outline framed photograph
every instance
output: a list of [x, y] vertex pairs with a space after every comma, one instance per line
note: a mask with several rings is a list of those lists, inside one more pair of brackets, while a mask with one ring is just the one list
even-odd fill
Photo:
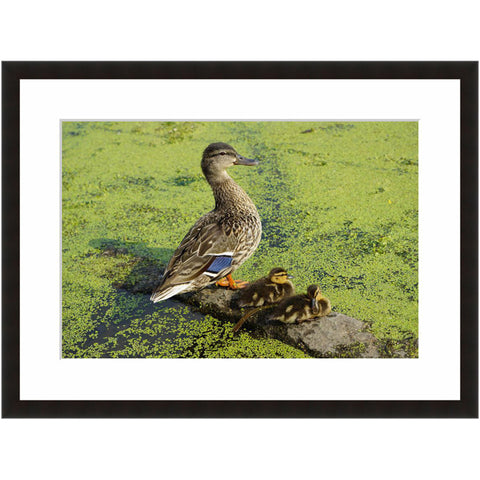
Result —
[[3, 326], [2, 417], [478, 417], [478, 157], [478, 62], [4, 62], [2, 66], [3, 207]]

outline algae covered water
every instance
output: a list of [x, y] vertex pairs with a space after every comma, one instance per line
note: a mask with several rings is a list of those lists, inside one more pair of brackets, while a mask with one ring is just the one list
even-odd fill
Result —
[[418, 319], [418, 122], [63, 122], [62, 131], [62, 349], [63, 357], [194, 357], [253, 358], [306, 357], [302, 351], [275, 340], [263, 338], [247, 330], [233, 336], [230, 324], [202, 315], [174, 299], [153, 305], [146, 293], [134, 293], [121, 287], [139, 280], [138, 258], [164, 266], [190, 227], [199, 217], [214, 207], [213, 195], [200, 169], [201, 153], [210, 142], [230, 143], [241, 155], [261, 161], [257, 168], [232, 167], [228, 172], [253, 200], [262, 218], [263, 234], [258, 250], [234, 275], [249, 281], [265, 275], [272, 267], [281, 266], [293, 274], [297, 292], [302, 292], [312, 283], [319, 283], [335, 310], [369, 323], [372, 332], [390, 355], [402, 346], [410, 356], [417, 356]]

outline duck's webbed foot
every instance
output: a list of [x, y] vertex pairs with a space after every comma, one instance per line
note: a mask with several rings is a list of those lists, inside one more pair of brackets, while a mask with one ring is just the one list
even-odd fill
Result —
[[216, 285], [219, 286], [223, 287], [227, 287], [233, 290], [244, 288], [250, 283], [245, 281], [239, 280], [234, 280], [231, 275], [232, 274], [230, 274], [216, 282]]

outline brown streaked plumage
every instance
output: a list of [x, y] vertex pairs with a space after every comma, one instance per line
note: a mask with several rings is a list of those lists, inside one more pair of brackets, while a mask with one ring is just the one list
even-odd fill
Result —
[[203, 153], [201, 165], [204, 174], [212, 189], [215, 200], [215, 208], [197, 221], [186, 235], [174, 253], [167, 266], [158, 286], [150, 298], [154, 303], [171, 297], [179, 293], [183, 293], [200, 289], [230, 274], [252, 255], [260, 241], [262, 229], [260, 217], [254, 204], [242, 188], [227, 174], [226, 169], [234, 165], [257, 165], [258, 161], [248, 159], [238, 154], [230, 145], [223, 143], [213, 143], [208, 146]]
[[286, 323], [300, 323], [307, 320], [328, 315], [331, 311], [331, 304], [329, 300], [323, 296], [321, 291], [318, 285], [310, 285], [307, 290], [307, 294], [297, 295], [287, 298], [280, 302], [274, 309], [270, 316], [270, 320], [277, 320]]

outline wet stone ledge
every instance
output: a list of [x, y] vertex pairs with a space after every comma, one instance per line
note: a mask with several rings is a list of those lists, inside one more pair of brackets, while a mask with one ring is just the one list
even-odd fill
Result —
[[[325, 358], [333, 357], [354, 358], [377, 358], [381, 356], [375, 337], [369, 331], [366, 323], [338, 312], [333, 312], [326, 317], [304, 322], [300, 324], [284, 324], [280, 322], [270, 322], [266, 320], [269, 313], [269, 309], [258, 311], [247, 320], [242, 328], [249, 330], [266, 337], [276, 339], [301, 350], [314, 357]], [[235, 309], [235, 303], [238, 292], [219, 287], [211, 286], [197, 292], [178, 295], [174, 297], [182, 302], [190, 305], [203, 314], [213, 316], [221, 321], [230, 322], [233, 326], [249, 309]], [[134, 275], [124, 284], [117, 286], [135, 293], [151, 294], [157, 284], [161, 274], [161, 270], [151, 262], [142, 259], [136, 266]]]
[[[298, 324], [286, 324], [276, 321], [266, 321], [270, 309], [265, 309], [257, 312], [246, 321], [242, 328], [255, 330], [270, 338], [276, 339], [301, 350], [314, 357], [338, 357], [375, 358], [380, 356], [376, 344], [374, 336], [367, 331], [367, 324], [361, 321], [341, 313], [333, 312], [328, 316]], [[237, 292], [217, 287], [210, 287], [201, 291], [177, 296], [180, 300], [193, 306], [203, 313], [211, 315], [220, 320], [232, 322], [232, 327], [249, 309], [238, 310], [234, 308]]]

